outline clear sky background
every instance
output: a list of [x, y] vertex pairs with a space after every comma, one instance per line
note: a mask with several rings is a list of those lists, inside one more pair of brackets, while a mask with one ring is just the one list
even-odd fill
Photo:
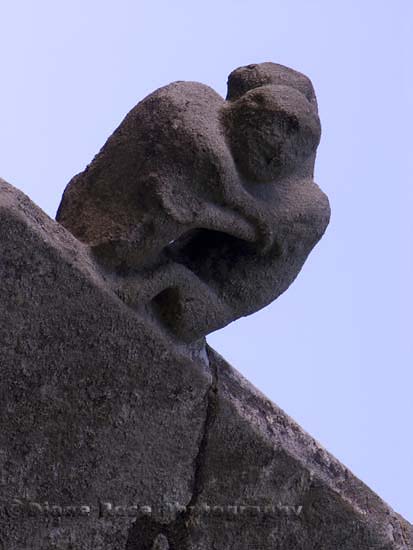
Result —
[[208, 84], [225, 96], [227, 73], [241, 65], [274, 60], [310, 75], [318, 96], [323, 133], [316, 166], [316, 180], [331, 199], [332, 219], [326, 234], [291, 288], [269, 307], [210, 336], [207, 340], [225, 357], [393, 507], [413, 523], [413, 409], [412, 388], [413, 346], [412, 342], [413, 282], [412, 100], [413, 4], [412, 0], [260, 0], [211, 0], [207, 2], [152, 0], [52, 0], [17, 0], [0, 2], [0, 51], [2, 80], [0, 90], [0, 175], [25, 192], [53, 218], [68, 179], [84, 168], [126, 114], [147, 93], [174, 80], [196, 80]]

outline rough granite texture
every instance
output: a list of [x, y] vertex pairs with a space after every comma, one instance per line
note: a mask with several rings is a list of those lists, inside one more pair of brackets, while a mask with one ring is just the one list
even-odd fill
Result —
[[[412, 550], [413, 528], [238, 373], [213, 351], [179, 346], [113, 294], [93, 264], [89, 249], [35, 206], [26, 196], [0, 179], [0, 342], [1, 346], [0, 423], [0, 549], [5, 550], [207, 550], [246, 549], [315, 550]], [[80, 517], [80, 506], [90, 506], [90, 512]], [[68, 506], [76, 507], [73, 518], [68, 515]]]
[[208, 86], [194, 82], [175, 82], [152, 93], [132, 109], [85, 171], [73, 178], [67, 186], [56, 219], [83, 242], [91, 245], [97, 260], [113, 281], [115, 289], [128, 305], [157, 319], [181, 340], [192, 342], [240, 317], [254, 312], [268, 304], [285, 291], [298, 274], [308, 255], [327, 227], [330, 211], [327, 197], [313, 181], [314, 159], [320, 136], [320, 124], [313, 87], [309, 79], [293, 70], [270, 62], [238, 69], [229, 76], [227, 101]]
[[[217, 199], [212, 178], [191, 183], [210, 185], [203, 196], [200, 185], [194, 197], [187, 181], [174, 190], [173, 172], [163, 174], [170, 179], [160, 188], [157, 171], [151, 180], [164, 205], [147, 202], [147, 211], [131, 198], [146, 197], [138, 175], [159, 169], [148, 151], [150, 168], [137, 171], [141, 144], [122, 137], [124, 121], [89, 168], [70, 183], [58, 215], [76, 236], [42, 212], [27, 197], [0, 178], [0, 550], [413, 550], [413, 528], [208, 346], [202, 336], [214, 327], [256, 310], [290, 284], [327, 225], [329, 209], [325, 196], [311, 181], [316, 143], [316, 101], [311, 85], [302, 74], [268, 63], [238, 69], [230, 74], [227, 104], [208, 87], [180, 82], [155, 93], [156, 102], [165, 93], [176, 101], [176, 87], [201, 99], [199, 110], [213, 105], [232, 120], [223, 127], [234, 135], [212, 144], [205, 161], [191, 160], [201, 175], [216, 165], [220, 182], [224, 163], [213, 148], [218, 143], [235, 163], [232, 204]], [[256, 121], [247, 117], [254, 97], [260, 109], [276, 115], [272, 136], [264, 122], [255, 136]], [[252, 200], [247, 178], [267, 179], [269, 169], [275, 180], [264, 181], [269, 193]], [[281, 141], [268, 164], [252, 148], [266, 149], [265, 133], [272, 144], [277, 134]], [[283, 117], [292, 109], [306, 132], [291, 133]], [[185, 220], [188, 205], [201, 207], [203, 223]], [[225, 257], [235, 249], [233, 272], [225, 272]], [[202, 152], [205, 133], [195, 138], [189, 134], [190, 142]], [[176, 118], [186, 125], [197, 112], [192, 109]], [[168, 212], [167, 200], [173, 213], [182, 206], [182, 219]], [[178, 146], [172, 143], [167, 157], [170, 162]], [[203, 121], [217, 128], [207, 112]], [[152, 300], [161, 286], [162, 300]], [[237, 157], [247, 146], [248, 158]], [[240, 292], [241, 279], [245, 278], [245, 293]], [[168, 148], [168, 124], [163, 146]], [[119, 160], [119, 180], [113, 180]], [[148, 230], [148, 242], [138, 233]], [[190, 305], [191, 292], [197, 303]], [[267, 199], [269, 210], [261, 207]]]

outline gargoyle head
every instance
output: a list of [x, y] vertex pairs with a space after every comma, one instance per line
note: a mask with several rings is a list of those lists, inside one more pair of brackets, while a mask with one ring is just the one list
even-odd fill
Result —
[[328, 199], [313, 181], [315, 155], [320, 137], [320, 127], [314, 90], [308, 77], [273, 62], [239, 68], [230, 74], [226, 101], [206, 85], [192, 82], [175, 82], [152, 93], [132, 109], [89, 166], [67, 185], [56, 219], [82, 241], [91, 247], [96, 260], [119, 297], [183, 341], [192, 342], [240, 317], [258, 310], [277, 298], [295, 279], [307, 257], [326, 229], [330, 214]]

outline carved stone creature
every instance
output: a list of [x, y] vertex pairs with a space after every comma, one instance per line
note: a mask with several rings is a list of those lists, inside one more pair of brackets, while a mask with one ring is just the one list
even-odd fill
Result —
[[272, 62], [238, 68], [229, 75], [227, 100], [205, 85], [193, 82], [175, 82], [152, 93], [132, 109], [85, 171], [73, 178], [66, 188], [56, 219], [80, 240], [90, 245], [103, 273], [119, 296], [130, 306], [151, 317], [180, 340], [192, 342], [242, 316], [250, 314], [267, 305], [287, 289], [299, 272], [308, 255], [325, 231], [330, 215], [328, 199], [313, 181], [314, 156], [321, 136], [314, 91], [310, 79], [295, 71]]

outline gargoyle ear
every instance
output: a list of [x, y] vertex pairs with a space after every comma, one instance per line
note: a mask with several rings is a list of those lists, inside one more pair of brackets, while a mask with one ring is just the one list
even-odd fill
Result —
[[267, 85], [276, 85], [287, 86], [295, 89], [305, 96], [308, 101], [317, 109], [317, 102], [314, 89], [310, 79], [303, 74], [288, 67], [278, 64], [270, 62], [259, 64], [253, 64], [237, 68], [229, 74], [227, 85], [228, 89], [226, 100], [233, 101], [238, 99], [250, 90]]
[[158, 180], [157, 184], [154, 190], [156, 198], [164, 212], [168, 215], [176, 222], [183, 225], [192, 225], [196, 219], [197, 213], [201, 211], [202, 207], [201, 203], [194, 195], [190, 195], [187, 189], [183, 186], [177, 189], [176, 186], [169, 183], [162, 184], [162, 180]]

